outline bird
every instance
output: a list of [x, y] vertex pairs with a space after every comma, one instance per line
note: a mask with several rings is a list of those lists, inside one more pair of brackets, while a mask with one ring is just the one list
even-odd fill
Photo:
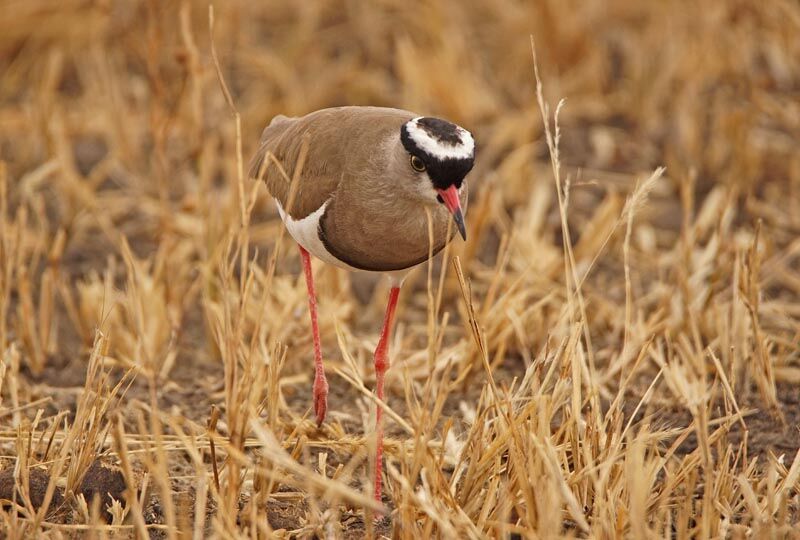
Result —
[[[276, 201], [279, 214], [288, 232], [298, 245], [307, 288], [314, 353], [313, 405], [318, 427], [326, 420], [329, 387], [324, 369], [317, 314], [317, 298], [311, 264], [311, 255], [326, 263], [349, 270], [383, 273], [389, 278], [390, 290], [378, 344], [374, 352], [375, 392], [378, 400], [384, 400], [384, 379], [389, 366], [388, 347], [401, 286], [409, 271], [436, 254], [458, 233], [466, 241], [465, 213], [468, 199], [467, 177], [475, 162], [475, 139], [468, 130], [447, 120], [395, 108], [364, 106], [344, 106], [318, 110], [301, 117], [275, 116], [265, 128], [249, 167], [249, 177], [265, 182], [268, 191]], [[376, 407], [376, 434], [374, 499], [381, 504], [383, 441], [382, 407]], [[433, 232], [431, 244], [429, 223]]]

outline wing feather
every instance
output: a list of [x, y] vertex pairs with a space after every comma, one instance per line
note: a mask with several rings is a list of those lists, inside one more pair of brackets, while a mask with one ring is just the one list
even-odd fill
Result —
[[[347, 183], [355, 176], [380, 174], [375, 168], [375, 153], [381, 141], [395, 131], [399, 134], [399, 126], [413, 116], [410, 112], [397, 109], [373, 107], [340, 107], [320, 110], [298, 118], [276, 116], [265, 129], [262, 134], [259, 147], [250, 165], [250, 178], [263, 178], [269, 192], [294, 219], [302, 219], [315, 211], [331, 198], [343, 182]], [[306, 137], [309, 145], [308, 153], [299, 178], [291, 210], [286, 208], [291, 185], [269, 157], [270, 152], [281, 165], [290, 179], [294, 177], [294, 173]]]

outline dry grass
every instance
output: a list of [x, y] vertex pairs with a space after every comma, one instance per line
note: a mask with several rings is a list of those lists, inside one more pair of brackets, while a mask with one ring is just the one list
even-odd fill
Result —
[[[6, 0], [0, 21], [0, 465], [15, 481], [0, 490], [0, 537], [353, 537], [384, 535], [405, 538], [560, 537], [795, 537], [800, 517], [800, 157], [800, 9], [794, 1], [776, 0], [767, 8], [736, 0], [699, 6], [685, 2], [584, 1], [578, 2], [447, 1], [406, 7], [407, 2], [219, 2], [212, 30], [205, 3]], [[376, 341], [387, 284], [319, 265], [320, 326], [331, 385], [330, 421], [319, 431], [310, 416], [312, 352], [299, 259], [262, 186], [243, 177], [242, 168], [268, 119], [340, 104], [378, 104], [445, 116], [471, 129], [479, 142], [465, 244], [457, 241], [439, 261], [414, 273], [402, 295], [388, 378], [385, 508], [370, 499], [374, 409], [371, 351]], [[79, 495], [86, 470], [98, 458], [118, 465], [129, 490], [108, 509]], [[42, 489], [30, 471], [45, 471], [50, 480]], [[535, 38], [538, 70], [534, 71], [530, 35]]]

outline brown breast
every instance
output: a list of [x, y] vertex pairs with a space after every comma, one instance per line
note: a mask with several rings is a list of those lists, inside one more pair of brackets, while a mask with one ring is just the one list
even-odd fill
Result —
[[[426, 261], [431, 253], [435, 255], [446, 245], [448, 225], [452, 228], [450, 239], [458, 232], [449, 213], [443, 205], [427, 206], [415, 200], [399, 199], [366, 190], [351, 190], [343, 183], [335, 193], [320, 222], [320, 237], [328, 251], [337, 258], [356, 268], [373, 271], [394, 271], [412, 267]], [[461, 194], [462, 207], [466, 212], [467, 200], [466, 181]], [[433, 230], [432, 241], [429, 232], [429, 215]]]

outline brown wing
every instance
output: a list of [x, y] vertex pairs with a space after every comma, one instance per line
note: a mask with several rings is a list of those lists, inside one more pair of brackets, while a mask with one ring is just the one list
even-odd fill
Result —
[[[344, 156], [325, 143], [327, 128], [322, 118], [311, 115], [299, 118], [289, 118], [282, 116], [275, 117], [262, 133], [259, 147], [250, 164], [250, 178], [263, 179], [269, 192], [294, 219], [304, 218], [319, 208], [330, 196], [336, 188], [340, 179]], [[286, 208], [290, 190], [290, 181], [293, 177], [304, 142], [308, 138], [308, 151], [301, 175], [298, 179], [293, 202], [290, 208]], [[268, 157], [271, 152], [283, 168], [289, 180], [280, 172], [273, 159]]]
[[285, 209], [290, 190], [290, 184], [267, 155], [270, 151], [281, 164], [289, 178], [293, 178], [304, 140], [308, 138], [308, 153], [298, 180], [292, 207], [287, 210], [294, 219], [302, 219], [315, 211], [331, 197], [342, 181], [352, 173], [348, 168], [363, 169], [365, 164], [360, 161], [369, 161], [374, 148], [364, 149], [365, 141], [381, 137], [387, 131], [386, 120], [391, 118], [390, 129], [399, 129], [399, 118], [410, 118], [412, 113], [395, 109], [368, 107], [340, 107], [320, 110], [299, 118], [275, 117], [265, 129], [262, 135], [259, 148], [250, 165], [250, 177], [263, 178], [270, 193]]

